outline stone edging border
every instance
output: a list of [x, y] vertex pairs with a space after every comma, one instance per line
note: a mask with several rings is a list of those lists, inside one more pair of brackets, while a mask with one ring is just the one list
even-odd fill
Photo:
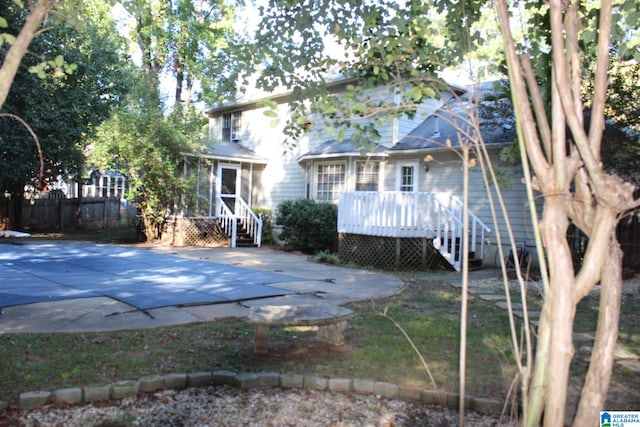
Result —
[[[230, 386], [242, 389], [250, 389], [260, 387], [302, 388], [323, 391], [375, 395], [392, 399], [412, 400], [457, 410], [459, 402], [459, 394], [436, 390], [429, 390], [414, 386], [404, 386], [386, 382], [361, 379], [341, 378], [328, 378], [297, 374], [281, 374], [273, 372], [247, 373], [237, 373], [225, 370], [209, 372], [197, 372], [185, 374], [171, 374], [146, 376], [136, 380], [126, 380], [104, 385], [92, 385], [48, 391], [25, 392], [20, 394], [17, 404], [19, 410], [33, 410], [51, 403], [58, 406], [85, 404], [138, 396], [143, 393], [152, 393], [160, 390], [215, 386]], [[503, 406], [499, 400], [467, 396], [466, 401], [466, 409], [485, 414], [499, 415]], [[0, 412], [9, 408], [9, 402], [0, 400]]]

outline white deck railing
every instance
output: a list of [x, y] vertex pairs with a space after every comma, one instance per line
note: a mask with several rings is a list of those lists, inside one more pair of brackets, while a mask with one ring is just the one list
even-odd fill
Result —
[[252, 210], [245, 200], [238, 196], [236, 196], [236, 216], [244, 225], [247, 232], [253, 239], [255, 245], [259, 247], [261, 246], [262, 227], [263, 223], [262, 218], [258, 217]]
[[255, 245], [261, 247], [262, 225], [263, 227], [262, 219], [257, 216], [251, 209], [247, 203], [241, 197], [235, 196], [235, 212], [233, 212], [221, 197], [217, 196], [217, 203], [220, 205], [219, 216], [220, 223], [225, 233], [231, 237], [231, 246], [235, 248], [237, 245], [238, 227], [238, 223], [244, 224], [247, 232], [253, 239]]
[[[455, 196], [446, 201], [434, 193], [420, 192], [341, 192], [338, 210], [338, 232], [386, 237], [405, 238], [427, 238], [433, 240], [433, 244], [454, 268], [459, 271], [461, 266], [463, 229], [462, 214], [462, 204]], [[484, 249], [484, 237], [490, 230], [477, 216], [470, 212], [470, 229], [468, 235], [470, 239], [469, 251], [475, 252], [476, 256], [482, 258]]]

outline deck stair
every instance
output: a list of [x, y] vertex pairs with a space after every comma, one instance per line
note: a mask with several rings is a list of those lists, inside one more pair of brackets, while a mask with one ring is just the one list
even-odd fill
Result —
[[229, 206], [228, 202], [217, 196], [217, 201], [220, 207], [220, 213], [218, 217], [222, 228], [229, 238], [231, 247], [261, 247], [262, 227], [263, 225], [262, 218], [256, 215], [245, 201], [240, 197], [236, 195], [233, 209]]
[[[455, 265], [453, 265], [448, 261], [450, 260], [443, 255], [447, 253], [447, 251], [443, 249], [452, 244], [451, 243], [449, 238], [446, 243], [444, 237], [441, 237], [438, 242], [434, 241], [432, 242], [433, 246], [437, 249], [442, 259], [453, 268], [455, 269]], [[468, 258], [469, 266], [469, 270], [477, 270], [482, 268], [482, 264], [483, 260], [482, 257], [476, 257], [476, 251], [470, 249]], [[455, 239], [454, 256], [454, 263], [461, 263], [462, 261], [460, 258], [463, 254], [461, 246], [461, 241], [460, 237]]]

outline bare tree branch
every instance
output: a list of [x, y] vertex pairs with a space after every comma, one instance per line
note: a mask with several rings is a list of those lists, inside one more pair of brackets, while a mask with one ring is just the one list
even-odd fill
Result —
[[44, 22], [48, 14], [56, 3], [56, 0], [39, 0], [37, 3], [29, 2], [30, 12], [22, 29], [7, 52], [0, 70], [0, 110], [5, 102], [23, 57], [26, 53], [29, 45], [33, 39], [38, 33], [40, 25]]

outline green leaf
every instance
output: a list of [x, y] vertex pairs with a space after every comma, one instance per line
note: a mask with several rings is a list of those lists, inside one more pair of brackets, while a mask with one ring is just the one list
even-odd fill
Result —
[[63, 66], [65, 61], [64, 62], [64, 58], [62, 55], [57, 55], [54, 61], [56, 67], [62, 67]]
[[332, 137], [335, 136], [335, 128], [332, 126], [328, 124], [326, 124], [325, 127], [325, 132], [328, 136]]
[[22, 0], [13, 0], [14, 4], [15, 4], [19, 7], [23, 9], [24, 8], [24, 4]]
[[2, 37], [7, 43], [12, 44], [15, 42], [16, 37], [10, 34], [6, 33], [5, 33], [1, 35], [3, 36]]
[[279, 117], [278, 116], [278, 114], [276, 111], [272, 110], [265, 110], [263, 114], [268, 117], [275, 118]]
[[365, 114], [367, 110], [367, 108], [365, 104], [361, 102], [357, 102], [359, 103], [355, 103], [352, 107], [352, 110], [354, 114]]
[[40, 64], [33, 66], [29, 67], [28, 71], [30, 72], [28, 73], [36, 74], [39, 78], [43, 79], [46, 78], [45, 68], [46, 64], [44, 63], [40, 63]]
[[6, 19], [2, 17], [0, 17], [0, 28], [6, 28], [8, 27], [8, 23]]
[[64, 66], [64, 70], [65, 74], [71, 75], [72, 74], [76, 71], [78, 67], [77, 64], [65, 64]]
[[414, 102], [418, 102], [422, 99], [423, 95], [423, 93], [422, 88], [418, 86], [415, 86], [411, 88], [409, 95]]
[[262, 108], [268, 108], [273, 109], [277, 108], [277, 102], [271, 99], [265, 99], [261, 100], [256, 103], [257, 107]]

